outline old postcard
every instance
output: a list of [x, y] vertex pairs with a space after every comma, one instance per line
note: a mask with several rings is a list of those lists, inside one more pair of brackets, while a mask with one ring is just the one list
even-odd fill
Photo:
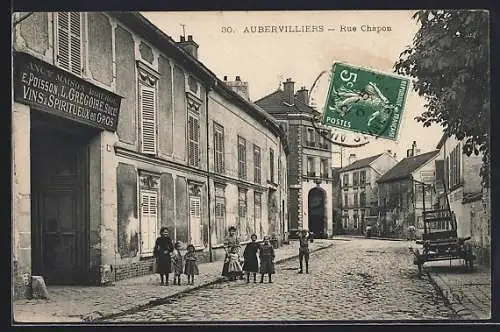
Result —
[[490, 114], [489, 11], [480, 10], [403, 10], [329, 11], [107, 12], [17, 12], [12, 15], [13, 92], [12, 97], [12, 323], [160, 323], [164, 324], [229, 322], [251, 324], [290, 322], [408, 322], [472, 320], [484, 321], [491, 318], [491, 235], [489, 166]]

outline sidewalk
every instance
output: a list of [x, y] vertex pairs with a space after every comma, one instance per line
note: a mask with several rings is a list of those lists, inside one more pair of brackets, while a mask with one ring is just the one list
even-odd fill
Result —
[[450, 268], [450, 261], [443, 261], [429, 262], [424, 265], [424, 272], [427, 273], [431, 280], [440, 291], [451, 306], [454, 311], [456, 311], [460, 318], [466, 320], [491, 319], [491, 272], [490, 268], [480, 265], [475, 265], [472, 271], [467, 270], [458, 260], [453, 260]]
[[[117, 281], [113, 286], [48, 286], [49, 300], [18, 300], [13, 303], [13, 318], [16, 323], [51, 322], [72, 322], [93, 321], [125, 312], [133, 312], [145, 307], [168, 301], [168, 298], [200, 288], [221, 281], [221, 275], [223, 260], [199, 265], [200, 275], [196, 277], [194, 286], [185, 285], [185, 277], [181, 286], [159, 286], [159, 276], [154, 274]], [[298, 241], [291, 241], [289, 245], [284, 245], [275, 250], [277, 264], [298, 256]], [[317, 239], [311, 245], [311, 251], [324, 249], [333, 245], [334, 241]]]

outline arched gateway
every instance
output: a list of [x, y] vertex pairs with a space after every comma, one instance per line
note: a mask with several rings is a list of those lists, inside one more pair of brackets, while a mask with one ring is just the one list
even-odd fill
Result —
[[326, 194], [325, 190], [319, 187], [317, 187], [310, 190], [308, 196], [308, 220], [309, 230], [314, 233], [315, 237], [319, 237], [322, 238], [326, 237], [326, 227], [325, 223], [326, 219]]

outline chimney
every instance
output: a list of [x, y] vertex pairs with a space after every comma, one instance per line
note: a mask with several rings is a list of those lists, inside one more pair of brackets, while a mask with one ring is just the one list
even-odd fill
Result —
[[193, 36], [192, 35], [188, 35], [187, 41], [184, 36], [180, 36], [180, 42], [177, 44], [180, 46], [195, 58], [197, 59], [198, 57], [198, 49], [199, 45], [193, 40]]
[[285, 96], [285, 102], [286, 102], [291, 105], [294, 105], [294, 83], [291, 78], [287, 78], [286, 80], [287, 81], [283, 83]]
[[348, 161], [348, 165], [349, 165], [355, 162], [356, 160], [356, 154], [352, 153], [349, 156]]
[[236, 76], [234, 81], [227, 81], [227, 76], [224, 76], [224, 83], [237, 93], [247, 100], [250, 101], [249, 92], [248, 82], [245, 82], [241, 81], [241, 77], [240, 76]]
[[407, 157], [413, 157], [413, 149], [407, 149]]
[[309, 96], [308, 91], [304, 86], [299, 90], [297, 91], [296, 95], [297, 99], [301, 100], [301, 101], [307, 105], [309, 105]]

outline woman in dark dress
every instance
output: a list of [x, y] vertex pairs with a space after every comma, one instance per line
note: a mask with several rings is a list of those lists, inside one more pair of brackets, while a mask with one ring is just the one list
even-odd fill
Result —
[[253, 273], [253, 280], [256, 284], [256, 274], [258, 271], [258, 261], [257, 254], [259, 249], [259, 245], [256, 241], [258, 237], [254, 234], [251, 234], [251, 240], [252, 242], [248, 244], [245, 248], [243, 256], [244, 256], [244, 260], [243, 269], [246, 273], [247, 277], [247, 283], [251, 282], [250, 281], [250, 274]]
[[[161, 236], [156, 239], [154, 250], [153, 254], [156, 259], [157, 269], [156, 273], [160, 274], [161, 282], [162, 286], [163, 284], [168, 285], [169, 283], [169, 275], [172, 271], [171, 253], [172, 253], [174, 249], [172, 240], [169, 236], [168, 230], [166, 227], [162, 227], [160, 231]], [[165, 282], [163, 281], [165, 276]]]

